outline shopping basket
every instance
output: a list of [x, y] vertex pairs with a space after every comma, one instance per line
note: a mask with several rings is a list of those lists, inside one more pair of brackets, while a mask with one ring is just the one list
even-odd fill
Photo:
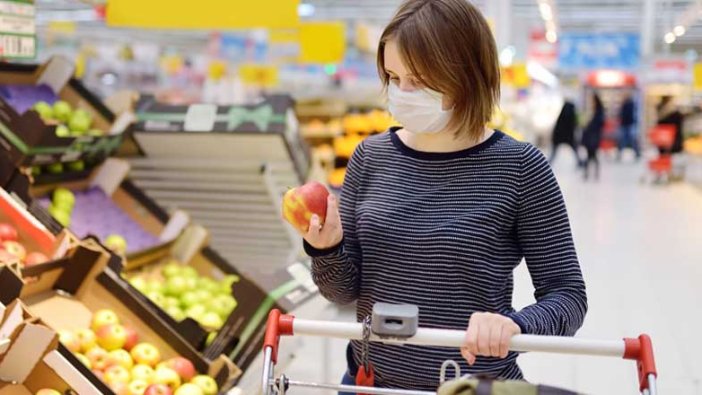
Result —
[[[332, 390], [356, 393], [383, 395], [437, 395], [433, 392], [380, 388], [334, 384], [313, 383], [291, 380], [284, 375], [275, 378], [274, 368], [277, 361], [280, 336], [307, 335], [328, 337], [353, 340], [362, 340], [364, 331], [363, 324], [299, 319], [291, 315], [281, 314], [279, 310], [273, 310], [269, 313], [263, 346], [264, 362], [261, 386], [263, 395], [284, 395], [289, 387], [299, 387], [322, 390]], [[591, 340], [567, 337], [524, 335], [513, 336], [509, 350], [520, 352], [539, 352], [616, 357], [636, 361], [637, 365], [640, 391], [645, 395], [657, 395], [656, 384], [657, 375], [651, 339], [648, 335], [643, 334], [636, 338], [627, 338], [620, 340]], [[370, 333], [369, 341], [389, 343], [459, 348], [464, 341], [465, 331], [455, 330], [417, 328], [411, 336], [403, 337], [379, 335], [375, 330]], [[401, 325], [402, 318], [390, 317], [386, 321], [395, 326]], [[378, 318], [374, 316], [373, 322]]]

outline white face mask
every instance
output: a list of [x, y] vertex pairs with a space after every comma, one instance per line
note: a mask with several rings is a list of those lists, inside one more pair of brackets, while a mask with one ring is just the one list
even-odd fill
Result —
[[452, 114], [452, 110], [443, 111], [442, 106], [442, 94], [429, 89], [419, 89], [411, 92], [403, 91], [396, 85], [391, 83], [389, 86], [388, 96], [389, 100], [389, 111], [395, 119], [401, 123], [406, 131], [417, 133], [437, 133], [445, 130], [450, 120]]

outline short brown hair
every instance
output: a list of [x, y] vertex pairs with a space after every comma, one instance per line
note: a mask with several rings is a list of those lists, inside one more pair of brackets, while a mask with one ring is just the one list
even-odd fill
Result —
[[490, 120], [500, 95], [500, 69], [495, 41], [488, 23], [477, 8], [465, 0], [405, 0], [382, 34], [377, 55], [377, 64], [380, 77], [386, 88], [389, 82], [389, 77], [385, 69], [384, 49], [388, 40], [396, 40], [402, 59], [417, 80], [425, 86], [448, 96], [455, 105], [449, 128], [457, 134], [466, 133], [476, 141], [481, 137], [485, 126]]

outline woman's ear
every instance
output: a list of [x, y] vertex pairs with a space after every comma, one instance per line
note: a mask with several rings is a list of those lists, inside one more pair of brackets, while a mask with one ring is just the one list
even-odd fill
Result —
[[447, 111], [453, 109], [455, 105], [455, 102], [450, 98], [446, 95], [443, 95], [442, 100], [442, 110]]

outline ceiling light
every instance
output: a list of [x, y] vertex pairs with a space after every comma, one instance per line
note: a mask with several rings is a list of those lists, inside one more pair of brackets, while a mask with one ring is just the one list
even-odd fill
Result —
[[547, 3], [539, 3], [539, 7], [541, 15], [544, 20], [548, 21], [553, 19], [553, 12], [551, 6]]
[[556, 32], [552, 30], [550, 30], [546, 32], [546, 37], [547, 41], [551, 43], [555, 43], [556, 42], [558, 38]]
[[309, 17], [314, 15], [315, 13], [315, 6], [311, 4], [305, 3], [300, 3], [298, 6], [298, 15], [301, 17]]
[[674, 33], [670, 32], [664, 36], [664, 40], [667, 44], [671, 44], [675, 42], [676, 38], [676, 36]]
[[686, 30], [684, 26], [680, 25], [678, 25], [673, 29], [673, 33], [677, 36], [681, 36], [685, 34]]

